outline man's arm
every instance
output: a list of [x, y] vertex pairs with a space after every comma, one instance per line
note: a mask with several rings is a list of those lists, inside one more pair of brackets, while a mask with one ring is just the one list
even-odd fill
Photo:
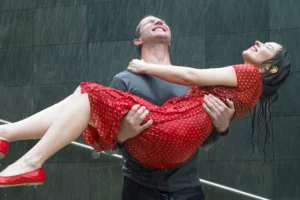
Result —
[[125, 92], [129, 92], [129, 89], [127, 85], [124, 80], [118, 77], [119, 76], [114, 76], [114, 77], [109, 87]]
[[116, 141], [120, 144], [124, 143], [127, 140], [136, 136], [146, 129], [152, 125], [153, 121], [152, 119], [148, 121], [144, 124], [142, 124], [144, 120], [149, 113], [149, 111], [143, 106], [138, 105], [134, 105], [129, 112], [128, 112], [126, 116], [121, 119], [120, 128], [120, 129], [116, 137]]
[[[218, 141], [220, 136], [227, 135], [230, 121], [234, 113], [234, 107], [232, 102], [228, 100], [227, 101], [228, 106], [214, 96], [209, 96], [204, 98], [204, 102], [203, 107], [210, 117], [213, 124], [215, 128], [211, 134], [207, 139], [201, 146], [206, 150], [210, 148]], [[142, 125], [141, 124], [149, 113], [145, 108], [138, 106], [140, 105], [135, 105], [122, 120], [120, 126], [120, 130], [116, 137], [119, 147], [122, 147], [123, 143], [128, 139], [134, 137], [152, 125], [152, 120], [149, 120], [146, 124]], [[125, 92], [129, 90], [125, 82], [121, 79], [115, 76], [110, 86], [111, 87]]]
[[[144, 120], [149, 113], [149, 112], [145, 107], [138, 105], [136, 105], [132, 107], [132, 108], [127, 114], [126, 116], [122, 118], [120, 125], [120, 129], [118, 133], [115, 138], [117, 142], [119, 147], [122, 147], [125, 141], [136, 136], [144, 130], [151, 126], [153, 122], [154, 121], [150, 120], [146, 123], [142, 124]], [[110, 85], [111, 88], [113, 88], [126, 92], [130, 92], [128, 87], [124, 80], [116, 76], [115, 76], [112, 81]]]
[[201, 146], [204, 150], [208, 150], [209, 149], [215, 144], [219, 142], [220, 136], [224, 136], [228, 134], [229, 130], [229, 125], [235, 111], [233, 102], [229, 101], [231, 100], [226, 100], [227, 105], [213, 95], [207, 95], [209, 96], [205, 96], [204, 101], [203, 107], [210, 117], [211, 121], [215, 128], [213, 131]]

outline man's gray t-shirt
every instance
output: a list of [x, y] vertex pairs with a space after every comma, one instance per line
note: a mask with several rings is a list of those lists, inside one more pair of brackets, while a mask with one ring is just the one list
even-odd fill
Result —
[[[124, 176], [125, 176], [147, 187], [164, 191], [168, 191], [171, 192], [180, 190], [185, 188], [199, 186], [200, 182], [196, 171], [197, 167], [197, 158], [198, 152], [191, 158], [184, 163], [173, 168], [165, 170], [149, 168], [150, 167], [145, 166], [135, 159], [127, 152], [125, 148], [121, 149], [124, 161], [123, 170]], [[160, 79], [146, 75], [140, 75], [132, 73], [128, 71], [123, 71], [115, 76], [110, 86], [111, 87], [125, 92], [129, 92], [135, 95], [143, 98], [154, 104], [161, 106], [170, 98], [175, 96], [178, 97], [184, 96], [191, 87], [188, 87], [170, 83]]]
[[[124, 177], [125, 176], [139, 183], [144, 186], [154, 189], [171, 192], [178, 191], [182, 189], [199, 186], [200, 184], [197, 171], [197, 159], [199, 152], [198, 150], [190, 159], [178, 166], [165, 170], [149, 168], [135, 159], [128, 153], [123, 146], [121, 150], [123, 154], [124, 163], [123, 168]], [[170, 83], [160, 79], [146, 75], [140, 75], [132, 73], [128, 71], [123, 71], [115, 76], [111, 83], [110, 87], [126, 92], [129, 92], [135, 95], [143, 98], [150, 102], [159, 106], [163, 105], [170, 97], [183, 97], [191, 87]], [[229, 129], [222, 133], [218, 133], [215, 129], [213, 131], [200, 147], [207, 150], [219, 142], [220, 136], [227, 136]]]

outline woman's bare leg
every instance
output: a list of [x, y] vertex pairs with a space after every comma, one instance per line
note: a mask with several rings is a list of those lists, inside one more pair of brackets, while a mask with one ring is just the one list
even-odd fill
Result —
[[58, 116], [70, 99], [70, 96], [56, 104], [41, 111], [27, 118], [17, 122], [11, 124], [1, 125], [0, 126], [0, 139], [2, 139], [6, 140], [10, 142], [14, 141], [32, 139], [38, 139], [42, 138], [50, 126], [53, 122]]
[[89, 100], [87, 94], [81, 94], [79, 87], [72, 96], [69, 102], [65, 105], [63, 109], [49, 128], [46, 133], [42, 138], [33, 148], [17, 161], [8, 167], [0, 173], [0, 176], [7, 176], [21, 174], [32, 171], [41, 167], [45, 161], [62, 148], [80, 136], [90, 121], [91, 117]]

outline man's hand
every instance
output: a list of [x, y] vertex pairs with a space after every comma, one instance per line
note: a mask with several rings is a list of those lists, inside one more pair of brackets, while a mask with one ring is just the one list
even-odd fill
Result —
[[210, 94], [210, 95], [204, 97], [204, 102], [203, 107], [210, 117], [212, 123], [216, 129], [219, 133], [225, 132], [228, 128], [231, 120], [235, 111], [233, 102], [227, 99], [226, 100], [227, 105], [220, 100], [214, 96]]
[[134, 137], [136, 136], [143, 131], [151, 126], [154, 120], [150, 120], [146, 123], [142, 125], [143, 122], [146, 117], [149, 113], [149, 111], [143, 106], [141, 107], [140, 105], [136, 105], [131, 108], [131, 109], [127, 114], [126, 116], [122, 118], [120, 125], [120, 130], [116, 138], [118, 143], [122, 143], [129, 139]]

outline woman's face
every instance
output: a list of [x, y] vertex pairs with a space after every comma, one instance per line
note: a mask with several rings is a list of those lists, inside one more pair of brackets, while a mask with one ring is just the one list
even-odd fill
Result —
[[261, 66], [261, 64], [265, 61], [269, 60], [275, 57], [276, 53], [282, 48], [282, 46], [276, 43], [272, 42], [263, 43], [259, 41], [256, 41], [254, 45], [248, 49], [243, 52], [243, 54], [244, 62], [247, 63], [254, 65], [258, 67], [263, 67], [261, 70], [261, 72], [265, 72], [269, 67], [270, 66]]

